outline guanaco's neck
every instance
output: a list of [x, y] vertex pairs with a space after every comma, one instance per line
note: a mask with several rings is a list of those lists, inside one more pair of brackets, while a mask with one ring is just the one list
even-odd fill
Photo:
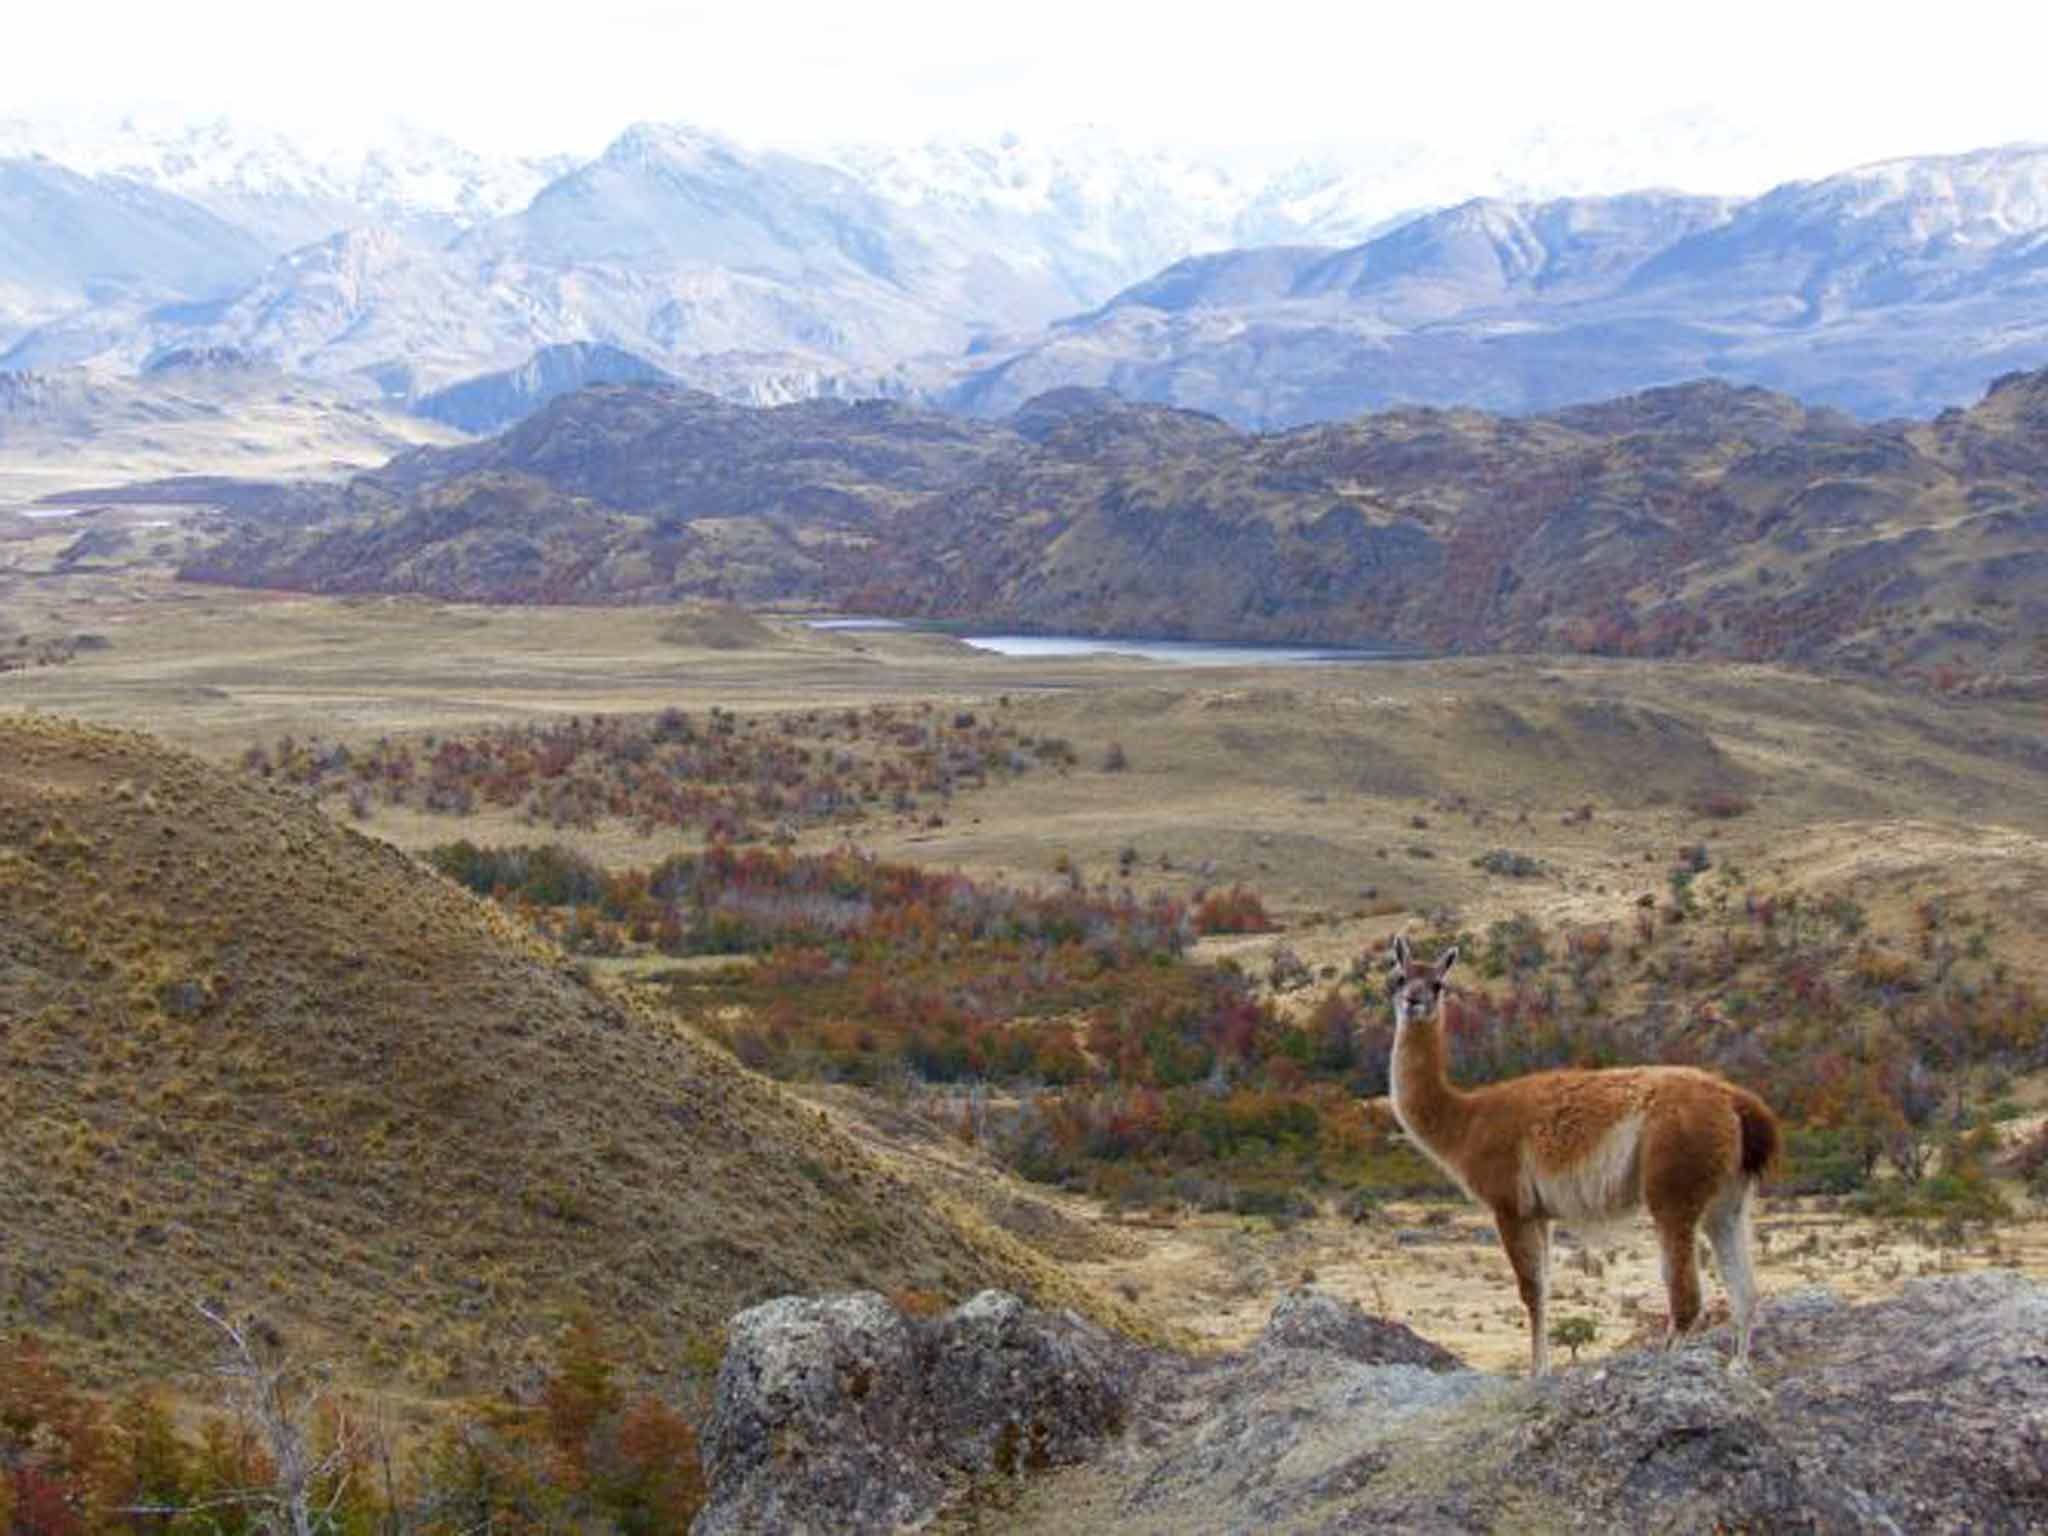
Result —
[[1405, 1128], [1433, 1153], [1444, 1156], [1453, 1145], [1463, 1121], [1463, 1095], [1449, 1082], [1447, 1050], [1439, 1011], [1426, 1016], [1405, 1018], [1398, 1023], [1392, 1056], [1390, 1089], [1395, 1109]]

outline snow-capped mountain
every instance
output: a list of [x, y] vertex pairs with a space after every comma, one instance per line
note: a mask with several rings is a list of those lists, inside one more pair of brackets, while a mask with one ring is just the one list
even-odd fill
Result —
[[265, 269], [299, 247], [316, 248], [341, 232], [380, 228], [424, 254], [472, 225], [524, 206], [542, 185], [575, 163], [567, 157], [535, 160], [483, 156], [423, 130], [392, 125], [361, 139], [325, 144], [229, 121], [157, 122], [126, 118], [112, 121], [0, 121], [0, 359], [16, 367], [87, 361], [132, 367], [192, 328], [211, 326], [221, 301], [268, 280]]
[[391, 396], [410, 396], [416, 376], [440, 379], [472, 371], [478, 357], [509, 365], [532, 349], [537, 335], [522, 307], [501, 301], [437, 249], [416, 244], [388, 227], [351, 228], [278, 258], [240, 290], [210, 301], [176, 304], [145, 300], [93, 306], [33, 330], [0, 360], [0, 366], [45, 369], [88, 363], [126, 371], [139, 370], [163, 352], [195, 347], [228, 347], [262, 357], [287, 371], [317, 375], [359, 374], [373, 378]]
[[192, 202], [140, 182], [117, 177], [88, 177], [42, 159], [0, 159], [0, 349], [6, 345], [10, 319], [17, 330], [66, 312], [101, 304], [118, 304], [135, 296], [202, 295], [232, 290], [260, 271], [267, 253], [259, 240]]
[[1184, 261], [980, 368], [949, 397], [964, 408], [1002, 413], [1049, 387], [1078, 383], [1215, 412], [1249, 425], [1288, 425], [1410, 402], [1534, 411], [1708, 374], [1779, 389], [1869, 415], [1930, 411], [1973, 396], [1985, 378], [2048, 359], [2048, 146], [2013, 146], [1961, 155], [1886, 162], [1740, 201], [1651, 193], [1524, 203], [1482, 198], [1422, 217], [1356, 247], [1249, 250]]
[[407, 400], [578, 342], [620, 348], [693, 385], [756, 402], [826, 394], [940, 395], [970, 409], [1005, 410], [1046, 387], [1094, 383], [1269, 425], [1415, 399], [1531, 409], [1708, 373], [1795, 390], [1864, 412], [1918, 411], [1972, 395], [1989, 372], [2040, 362], [2048, 293], [2048, 149], [2026, 146], [1877, 165], [1740, 199], [1661, 192], [1560, 196], [1584, 165], [1634, 166], [1621, 141], [1594, 157], [1540, 140], [1488, 154], [1420, 143], [1263, 162], [1133, 147], [1097, 133], [793, 153], [750, 147], [694, 127], [642, 123], [584, 163], [493, 158], [411, 129], [336, 148], [219, 121], [171, 128], [0, 123], [0, 369], [84, 364], [129, 370], [186, 347], [239, 348], [293, 371], [353, 375]]
[[487, 156], [427, 129], [403, 123], [365, 124], [360, 132], [321, 141], [224, 118], [184, 121], [127, 117], [100, 121], [0, 120], [0, 158], [45, 158], [86, 177], [117, 177], [186, 198], [261, 240], [274, 254], [357, 225], [376, 223], [427, 241], [442, 242], [467, 226], [520, 209], [549, 181], [573, 168], [576, 158]]
[[2048, 146], [2007, 146], [1961, 155], [1882, 162], [1814, 182], [1787, 184], [1744, 205], [1723, 225], [1679, 242], [1636, 275], [1636, 286], [1646, 292], [1691, 292], [1721, 306], [1745, 303], [1760, 321], [1813, 321], [1901, 303], [1965, 298], [2016, 260], [2024, 267], [2048, 227]]

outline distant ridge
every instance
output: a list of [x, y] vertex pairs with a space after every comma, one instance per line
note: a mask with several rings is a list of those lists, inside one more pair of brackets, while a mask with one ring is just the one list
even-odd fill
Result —
[[431, 393], [413, 404], [413, 412], [477, 435], [496, 433], [561, 395], [594, 383], [673, 382], [672, 376], [646, 359], [604, 343], [574, 342], [542, 348], [518, 368], [482, 375]]
[[2040, 431], [2046, 372], [2006, 377], [1976, 405], [1925, 421], [1869, 424], [1759, 388], [1702, 380], [1532, 417], [1413, 407], [1286, 433], [1248, 435], [1215, 416], [1071, 387], [1034, 398], [1003, 422], [983, 423], [882, 401], [750, 409], [670, 386], [598, 385], [561, 397], [498, 438], [409, 454], [329, 495], [304, 528], [258, 514], [183, 570], [188, 579], [333, 592], [379, 591], [510, 602], [811, 601], [857, 611], [1096, 634], [1402, 647], [1445, 652], [1536, 650], [1777, 660], [1928, 678], [2048, 684], [2048, 439]]

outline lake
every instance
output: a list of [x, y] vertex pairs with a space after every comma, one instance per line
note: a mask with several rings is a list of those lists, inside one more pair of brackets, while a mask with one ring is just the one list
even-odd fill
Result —
[[[1168, 640], [1077, 635], [971, 634], [945, 631], [972, 648], [1021, 659], [1052, 659], [1107, 654], [1193, 667], [1242, 666], [1290, 666], [1394, 659], [1403, 653], [1348, 647]], [[877, 618], [839, 618], [808, 621], [813, 628], [846, 631], [916, 630], [931, 627], [903, 621]]]

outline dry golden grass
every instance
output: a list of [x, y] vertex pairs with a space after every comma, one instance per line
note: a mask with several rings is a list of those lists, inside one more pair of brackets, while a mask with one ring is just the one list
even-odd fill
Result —
[[1115, 1316], [1041, 1256], [891, 1170], [827, 1121], [694, 1038], [592, 986], [556, 952], [388, 845], [335, 826], [310, 807], [142, 737], [38, 719], [0, 720], [0, 1113], [10, 1130], [0, 1145], [0, 1329], [33, 1328], [90, 1377], [104, 1381], [191, 1365], [211, 1348], [190, 1308], [200, 1298], [259, 1308], [295, 1340], [369, 1376], [428, 1393], [479, 1390], [532, 1362], [566, 1314], [589, 1310], [647, 1371], [677, 1368], [734, 1308], [783, 1291], [859, 1285], [960, 1295], [993, 1283]]

